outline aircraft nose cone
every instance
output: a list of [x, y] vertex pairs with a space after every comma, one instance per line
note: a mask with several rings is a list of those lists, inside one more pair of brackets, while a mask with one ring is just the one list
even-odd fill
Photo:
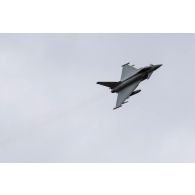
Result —
[[162, 66], [162, 64], [158, 64], [160, 65], [155, 65], [154, 68], [154, 70], [156, 70]]

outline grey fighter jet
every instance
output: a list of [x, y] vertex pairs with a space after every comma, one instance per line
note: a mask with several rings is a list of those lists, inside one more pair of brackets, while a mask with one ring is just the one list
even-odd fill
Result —
[[117, 82], [98, 82], [96, 83], [110, 88], [112, 93], [118, 93], [118, 95], [115, 109], [119, 108], [120, 107], [124, 104], [128, 102], [125, 100], [129, 98], [129, 97], [134, 95], [140, 92], [142, 90], [135, 90], [140, 83], [141, 82], [146, 79], [149, 79], [153, 72], [163, 65], [162, 64], [154, 65], [147, 66], [139, 69], [135, 68], [134, 65], [129, 65], [129, 63], [122, 65], [122, 71], [121, 80]]

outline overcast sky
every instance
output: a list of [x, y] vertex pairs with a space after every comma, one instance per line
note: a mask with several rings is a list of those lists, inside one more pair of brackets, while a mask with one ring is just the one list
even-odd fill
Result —
[[[0, 162], [195, 162], [195, 91], [194, 87], [195, 79], [195, 34], [0, 34], [0, 158]], [[130, 98], [130, 102], [117, 110], [113, 111], [116, 101], [116, 94], [111, 94], [108, 88], [96, 84], [97, 81], [119, 81], [121, 74], [121, 65], [129, 62], [139, 68], [151, 64], [165, 64], [154, 73], [150, 79], [144, 82], [138, 87], [142, 92]]]

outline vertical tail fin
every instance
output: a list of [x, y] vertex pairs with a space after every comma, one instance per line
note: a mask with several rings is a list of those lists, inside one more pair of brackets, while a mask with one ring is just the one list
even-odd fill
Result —
[[120, 82], [97, 82], [97, 84], [105, 86], [110, 88], [111, 89], [112, 89], [117, 86]]

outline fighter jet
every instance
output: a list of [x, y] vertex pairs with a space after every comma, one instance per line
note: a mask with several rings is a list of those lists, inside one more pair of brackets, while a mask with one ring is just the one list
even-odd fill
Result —
[[155, 65], [151, 64], [148, 66], [138, 69], [133, 66], [135, 65], [129, 65], [131, 64], [127, 63], [123, 65], [122, 66], [122, 72], [120, 81], [116, 82], [98, 82], [96, 83], [110, 88], [112, 93], [118, 93], [118, 95], [115, 109], [122, 107], [122, 105], [128, 102], [129, 101], [125, 101], [130, 97], [142, 91], [140, 90], [135, 90], [141, 82], [145, 80], [150, 78], [153, 72], [163, 65], [161, 64], [159, 64]]

